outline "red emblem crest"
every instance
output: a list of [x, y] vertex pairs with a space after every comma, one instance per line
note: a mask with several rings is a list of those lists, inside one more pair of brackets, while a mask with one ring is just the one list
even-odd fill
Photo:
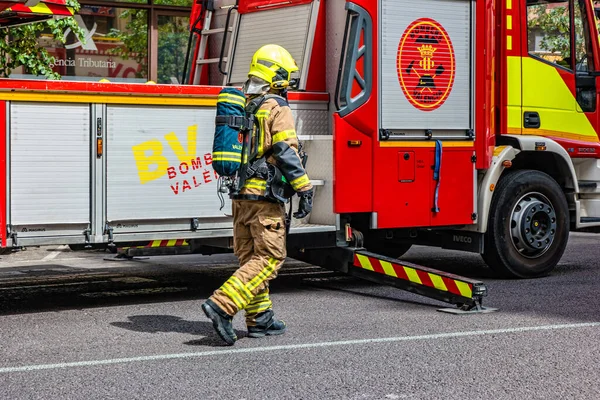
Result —
[[440, 23], [428, 18], [422, 18], [413, 22], [405, 31], [399, 43], [397, 66], [399, 81], [404, 94], [408, 100], [413, 106], [422, 111], [432, 111], [440, 107], [447, 99], [452, 89], [455, 75], [455, 54], [450, 38]]

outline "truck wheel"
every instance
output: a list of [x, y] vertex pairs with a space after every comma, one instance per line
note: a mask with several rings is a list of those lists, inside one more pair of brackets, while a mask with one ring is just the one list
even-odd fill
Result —
[[517, 278], [532, 278], [546, 275], [553, 270], [560, 260], [567, 245], [569, 230], [569, 212], [564, 193], [554, 179], [542, 172], [533, 170], [519, 170], [509, 173], [500, 180], [492, 199], [484, 249], [483, 258], [494, 271], [503, 276]]

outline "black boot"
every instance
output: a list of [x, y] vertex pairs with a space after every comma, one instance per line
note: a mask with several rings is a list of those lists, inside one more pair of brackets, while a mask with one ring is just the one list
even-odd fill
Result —
[[215, 304], [212, 300], [208, 299], [201, 307], [207, 317], [212, 320], [214, 329], [222, 340], [229, 346], [234, 345], [237, 338], [232, 326], [232, 321], [233, 317], [224, 312], [220, 307]]
[[280, 335], [284, 333], [286, 329], [286, 325], [284, 321], [274, 319], [274, 313], [271, 309], [257, 315], [255, 319], [257, 325], [248, 327], [248, 336], [254, 338], [260, 338], [265, 336], [269, 336]]

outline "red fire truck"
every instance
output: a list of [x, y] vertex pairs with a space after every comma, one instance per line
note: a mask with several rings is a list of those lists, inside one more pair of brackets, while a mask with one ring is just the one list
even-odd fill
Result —
[[210, 165], [216, 98], [222, 86], [243, 84], [252, 53], [263, 44], [277, 43], [291, 51], [301, 70], [300, 91], [289, 94], [299, 137], [309, 155], [307, 170], [316, 188], [314, 211], [304, 220], [294, 222], [288, 241], [291, 256], [372, 279], [376, 275], [406, 288], [464, 304], [485, 290], [479, 283], [396, 260], [415, 243], [480, 253], [489, 266], [501, 274], [516, 277], [536, 277], [549, 273], [561, 259], [571, 230], [594, 230], [600, 226], [600, 152], [598, 99], [600, 44], [592, 0], [512, 0], [268, 0], [204, 1], [194, 3], [185, 85], [8, 80], [0, 80], [0, 235], [3, 247], [56, 244], [99, 246], [131, 244], [128, 255], [152, 248], [167, 253], [171, 246], [184, 244], [193, 251], [209, 252], [230, 248], [232, 232], [229, 201], [222, 206], [217, 194], [216, 177]]

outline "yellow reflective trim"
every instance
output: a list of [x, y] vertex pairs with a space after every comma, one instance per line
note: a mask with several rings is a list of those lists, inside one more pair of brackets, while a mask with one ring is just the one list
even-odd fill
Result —
[[218, 97], [218, 102], [223, 103], [228, 103], [238, 105], [245, 108], [246, 104], [245, 100], [242, 96], [224, 94], [220, 94]]
[[448, 291], [447, 287], [445, 285], [441, 276], [429, 273], [428, 274], [433, 284], [436, 289], [444, 291]]
[[363, 255], [357, 254], [357, 258], [362, 268], [367, 270], [374, 271], [374, 270], [368, 257]]
[[249, 185], [244, 185], [244, 188], [250, 189], [265, 190], [266, 188], [266, 186], [251, 185], [251, 184]]
[[224, 155], [237, 156], [241, 156], [241, 153], [235, 152], [215, 152], [212, 154], [217, 155]]
[[397, 277], [397, 275], [391, 263], [384, 261], [380, 260], [380, 263], [386, 275], [394, 277]]
[[250, 314], [257, 314], [266, 311], [272, 307], [272, 303], [270, 301], [267, 303], [262, 303], [258, 305], [254, 305], [250, 307], [246, 307], [245, 312], [246, 310], [247, 315]]
[[265, 123], [270, 115], [271, 110], [259, 110], [256, 114], [259, 124], [257, 154], [258, 157], [261, 157], [264, 153], [264, 145]]
[[309, 184], [311, 182], [306, 174], [304, 175], [291, 181], [290, 183], [295, 190], [296, 190], [305, 186]]
[[507, 15], [507, 30], [512, 30], [512, 17], [511, 15]]
[[162, 240], [155, 240], [157, 241], [153, 241], [151, 247], [160, 247], [161, 241]]
[[408, 267], [405, 266], [403, 267], [409, 279], [409, 281], [414, 282], [412, 283], [422, 284], [422, 283], [415, 269]]
[[28, 8], [30, 9], [32, 13], [39, 14], [54, 14], [46, 4], [39, 2], [36, 6], [30, 7]]
[[498, 146], [497, 148], [496, 146], [493, 152], [493, 156], [499, 156], [502, 152], [507, 146]]
[[507, 50], [512, 50], [512, 37], [511, 35], [507, 35], [507, 41], [506, 39], [507, 46], [506, 44]]
[[224, 161], [241, 162], [242, 158], [242, 157], [241, 153], [227, 152], [214, 152], [212, 156], [213, 161]]
[[152, 105], [160, 105], [173, 106], [177, 105], [213, 107], [217, 104], [215, 98], [183, 96], [175, 97], [176, 96], [138, 95], [131, 96], [123, 95], [106, 95], [82, 93], [66, 94], [56, 93], [38, 92], [6, 92], [0, 91], [0, 100], [36, 102], [67, 103], [115, 104]]
[[251, 292], [245, 287], [240, 279], [235, 276], [232, 276], [229, 280], [232, 285], [236, 288], [239, 293], [243, 295], [246, 299], [246, 303], [251, 301], [253, 296]]
[[463, 297], [471, 298], [472, 296], [472, 290], [467, 283], [455, 280], [455, 283], [459, 291]]
[[216, 157], [218, 158], [213, 157], [213, 161], [221, 161], [238, 162], [242, 162], [240, 161], [242, 160], [233, 158], [225, 157]]
[[507, 6], [507, 10], [513, 9], [512, 8], [512, 0], [507, 0], [506, 4]]
[[171, 247], [175, 246], [177, 241], [176, 239], [171, 239], [173, 240], [169, 240], [167, 244], [167, 247]]
[[268, 278], [274, 271], [274, 268], [278, 265], [278, 260], [274, 259], [275, 258], [270, 258], [266, 267], [254, 278], [246, 285], [250, 291], [254, 290]]
[[286, 139], [295, 138], [297, 137], [296, 132], [296, 131], [292, 129], [293, 130], [287, 130], [281, 131], [274, 135], [273, 136], [272, 140], [273, 144], [286, 140]]
[[257, 304], [264, 301], [270, 301], [268, 293], [264, 294], [261, 294], [254, 297], [250, 303], [251, 304]]
[[267, 184], [266, 181], [258, 179], [249, 179], [245, 182], [244, 187], [262, 189], [266, 189]]
[[243, 309], [245, 305], [245, 303], [239, 294], [238, 294], [227, 282], [222, 285], [221, 289], [235, 304], [238, 309]]
[[[435, 147], [435, 142], [427, 141], [392, 141], [388, 142], [380, 142], [379, 145], [381, 147], [392, 147], [396, 148], [398, 147], [402, 148], [409, 147], [416, 147], [420, 148]], [[471, 141], [443, 141], [443, 147], [462, 148], [473, 148], [475, 144]]]

